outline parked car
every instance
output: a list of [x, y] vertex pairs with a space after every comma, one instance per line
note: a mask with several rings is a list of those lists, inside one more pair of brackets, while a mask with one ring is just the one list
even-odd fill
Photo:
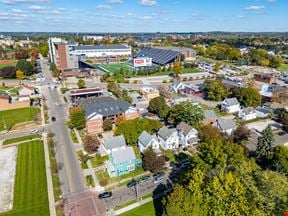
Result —
[[159, 176], [154, 179], [154, 184], [158, 184], [162, 182], [164, 180], [164, 176]]
[[138, 181], [138, 183], [143, 183], [148, 181], [152, 178], [149, 176], [145, 176], [141, 177]]
[[51, 117], [51, 121], [54, 122], [56, 121], [56, 118], [55, 117]]
[[40, 131], [36, 129], [32, 129], [34, 130], [30, 130], [31, 135], [32, 134], [37, 133]]
[[165, 173], [163, 172], [158, 172], [154, 174], [153, 175], [153, 176], [156, 180], [156, 178], [165, 176]]
[[137, 181], [135, 179], [131, 180], [131, 181], [127, 183], [127, 187], [129, 188], [133, 187], [137, 185]]
[[112, 196], [112, 192], [104, 192], [98, 195], [99, 200], [100, 199], [108, 198]]

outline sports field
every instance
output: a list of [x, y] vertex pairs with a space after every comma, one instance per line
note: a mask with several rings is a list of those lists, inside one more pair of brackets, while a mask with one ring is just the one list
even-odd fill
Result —
[[25, 216], [44, 216], [49, 215], [49, 207], [47, 187], [45, 163], [43, 142], [38, 140], [25, 143], [18, 146], [15, 181], [14, 190], [14, 197], [13, 206], [12, 210], [2, 215]]
[[123, 71], [127, 73], [127, 72], [131, 73], [133, 72], [133, 68], [130, 66], [124, 63], [119, 63], [121, 64], [105, 64], [97, 65], [105, 69], [114, 74], [120, 71], [122, 67], [122, 69]]
[[0, 60], [0, 69], [7, 66], [15, 66], [17, 62], [16, 60]]

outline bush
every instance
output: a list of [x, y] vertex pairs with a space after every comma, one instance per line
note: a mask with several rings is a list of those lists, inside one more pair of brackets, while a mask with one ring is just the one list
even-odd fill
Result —
[[68, 91], [69, 91], [69, 88], [64, 87], [60, 89], [61, 93], [64, 94]]
[[107, 185], [108, 184], [108, 180], [106, 179], [100, 179], [99, 182], [100, 186], [102, 186], [102, 187]]

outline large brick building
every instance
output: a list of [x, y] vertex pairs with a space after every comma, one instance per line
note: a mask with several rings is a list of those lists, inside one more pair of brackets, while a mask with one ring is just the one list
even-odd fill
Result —
[[99, 133], [103, 132], [103, 121], [106, 119], [110, 119], [113, 124], [116, 123], [116, 119], [119, 117], [126, 120], [134, 119], [139, 117], [139, 114], [137, 109], [132, 106], [132, 105], [125, 101], [119, 100], [114, 100], [113, 98], [101, 97], [94, 100], [94, 103], [82, 103], [81, 107], [83, 108], [86, 114], [86, 126], [88, 133]]

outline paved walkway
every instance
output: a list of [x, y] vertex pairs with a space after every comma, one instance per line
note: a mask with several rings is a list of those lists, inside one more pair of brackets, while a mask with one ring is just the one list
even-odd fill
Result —
[[143, 200], [137, 202], [125, 207], [115, 211], [115, 215], [119, 215], [129, 211], [140, 206], [153, 201], [153, 199], [154, 198], [150, 197], [148, 198], [147, 198]]
[[56, 216], [55, 202], [54, 195], [53, 184], [51, 171], [50, 167], [50, 163], [49, 152], [47, 140], [47, 133], [43, 133], [44, 148], [45, 160], [46, 170], [47, 184], [48, 192], [49, 206], [50, 216]]
[[2, 145], [2, 142], [4, 141], [0, 141], [0, 146], [1, 144], [3, 148], [11, 147], [12, 146], [16, 146], [24, 143], [33, 141], [40, 140], [40, 138], [36, 138], [32, 139], [28, 139], [20, 142], [4, 145]]

